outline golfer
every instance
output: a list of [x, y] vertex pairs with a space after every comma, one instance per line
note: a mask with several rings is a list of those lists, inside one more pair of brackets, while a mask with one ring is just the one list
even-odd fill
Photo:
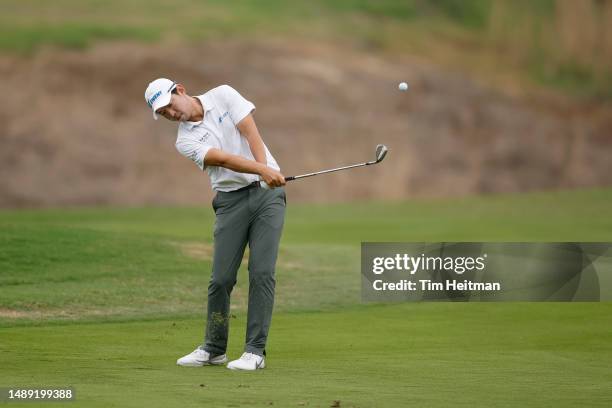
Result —
[[[248, 264], [249, 280], [248, 313], [244, 352], [239, 359], [229, 362], [227, 367], [236, 370], [253, 370], [265, 368], [265, 348], [271, 321], [275, 289], [275, 267], [286, 207], [285, 180], [275, 160], [261, 138], [252, 115], [256, 107], [228, 85], [222, 85], [198, 96], [189, 96], [184, 86], [163, 77], [150, 82], [145, 92], [145, 99], [152, 111], [155, 119], [160, 115], [169, 120], [179, 122], [176, 146], [178, 151], [208, 173], [215, 196], [212, 203], [216, 216], [214, 231], [214, 251], [212, 272], [208, 288], [208, 306], [204, 343], [189, 354], [177, 360], [179, 366], [223, 365], [228, 361], [226, 354], [230, 312], [230, 297], [246, 246], [250, 248]], [[271, 188], [262, 188], [261, 180]]]

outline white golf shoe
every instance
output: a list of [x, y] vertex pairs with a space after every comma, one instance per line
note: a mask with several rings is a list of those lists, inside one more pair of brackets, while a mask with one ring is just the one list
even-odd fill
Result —
[[197, 348], [191, 353], [178, 359], [176, 364], [182, 366], [196, 367], [210, 365], [222, 365], [227, 362], [227, 358], [226, 354], [213, 356], [208, 352], [200, 348]]
[[244, 352], [240, 358], [232, 361], [228, 363], [227, 368], [234, 370], [239, 370], [252, 371], [265, 368], [265, 361], [264, 357], [248, 352]]

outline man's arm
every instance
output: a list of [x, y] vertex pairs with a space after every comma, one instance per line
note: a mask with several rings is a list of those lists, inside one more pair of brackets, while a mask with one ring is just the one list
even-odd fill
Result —
[[279, 172], [269, 167], [265, 164], [255, 161], [249, 160], [237, 155], [230, 154], [218, 149], [210, 148], [203, 159], [206, 166], [217, 166], [227, 168], [234, 171], [243, 173], [256, 174], [260, 175], [267, 184], [272, 187], [278, 187], [286, 184], [283, 175]]
[[241, 120], [237, 125], [237, 127], [243, 137], [247, 139], [251, 151], [256, 161], [265, 165], [267, 164], [265, 149], [263, 141], [259, 133], [252, 114], [249, 114]]

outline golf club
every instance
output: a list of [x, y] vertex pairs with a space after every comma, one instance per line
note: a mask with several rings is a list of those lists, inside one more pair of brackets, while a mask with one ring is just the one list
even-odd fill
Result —
[[321, 174], [344, 170], [352, 168], [365, 166], [372, 165], [379, 163], [384, 159], [389, 149], [384, 144], [379, 144], [376, 148], [376, 153], [375, 160], [357, 164], [346, 166], [310, 173], [294, 176], [290, 176], [285, 178], [286, 181], [290, 181], [313, 176]]
[[[363, 163], [353, 164], [349, 166], [338, 167], [334, 169], [324, 170], [319, 171], [312, 173], [301, 174], [298, 176], [293, 176], [285, 177], [285, 181], [297, 180], [302, 178], [315, 176], [319, 174], [330, 173], [336, 171], [351, 169], [355, 167], [369, 166], [373, 164], [377, 164], [383, 161], [389, 150], [386, 145], [376, 145], [376, 158], [371, 161]], [[271, 188], [262, 179], [259, 183], [263, 188], [267, 189]]]

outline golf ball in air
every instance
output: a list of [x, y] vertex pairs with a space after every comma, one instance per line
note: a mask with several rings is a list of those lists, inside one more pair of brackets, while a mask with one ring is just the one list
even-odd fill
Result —
[[407, 91], [408, 89], [408, 84], [405, 82], [401, 82], [398, 87], [400, 91]]

